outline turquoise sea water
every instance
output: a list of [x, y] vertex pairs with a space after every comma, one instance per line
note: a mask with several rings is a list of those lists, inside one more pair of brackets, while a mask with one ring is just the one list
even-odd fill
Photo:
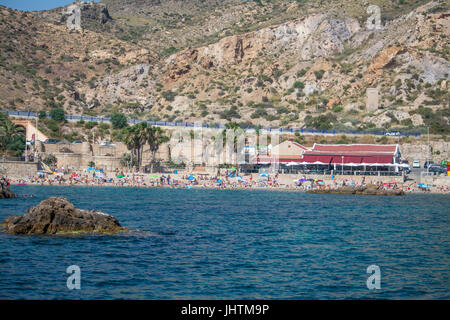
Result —
[[[14, 236], [0, 233], [0, 299], [405, 299], [450, 299], [450, 197], [443, 195], [409, 195], [405, 197], [388, 197], [329, 195], [316, 195], [294, 192], [147, 189], [72, 187], [16, 187], [11, 188], [20, 195], [35, 194], [35, 198], [0, 200], [0, 221], [9, 215], [24, 213], [27, 208], [51, 196], [65, 196], [79, 208], [98, 209], [116, 216], [122, 225], [133, 229], [130, 233], [113, 236]], [[368, 265], [378, 265], [381, 270], [381, 290], [369, 291], [366, 285]], [[77, 264], [81, 270], [81, 290], [68, 290], [66, 267]]]

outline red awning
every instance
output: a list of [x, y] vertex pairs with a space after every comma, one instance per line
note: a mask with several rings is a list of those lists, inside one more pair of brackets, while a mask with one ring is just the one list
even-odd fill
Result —
[[364, 163], [369, 164], [373, 164], [377, 163], [382, 164], [388, 164], [393, 163], [393, 156], [346, 156], [342, 157], [342, 156], [318, 155], [305, 155], [301, 161], [301, 162], [305, 162], [309, 164], [313, 164], [319, 162], [326, 164], [362, 164]]
[[303, 161], [300, 157], [282, 158], [270, 157], [266, 156], [264, 157], [259, 157], [255, 158], [250, 162], [253, 164], [261, 164], [276, 163], [276, 162], [280, 163], [284, 163], [299, 162]]
[[397, 145], [369, 145], [363, 144], [341, 145], [329, 145], [315, 144], [312, 150], [319, 152], [333, 152], [331, 153], [340, 152], [370, 152], [391, 153], [395, 153], [397, 149]]
[[332, 156], [322, 155], [304, 155], [303, 160], [302, 158], [301, 162], [306, 162], [312, 164], [316, 162], [329, 163], [331, 162], [333, 158]]

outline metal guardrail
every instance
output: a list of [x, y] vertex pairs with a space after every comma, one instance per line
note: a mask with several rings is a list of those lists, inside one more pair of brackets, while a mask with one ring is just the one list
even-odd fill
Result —
[[[339, 130], [327, 130], [288, 128], [282, 128], [262, 127], [260, 130], [269, 132], [276, 131], [288, 133], [313, 134], [342, 135], [340, 134], [361, 135], [367, 135], [367, 134], [379, 136], [399, 136], [403, 137], [412, 136], [416, 137], [421, 136], [421, 132], [398, 132], [386, 131], [382, 132], [376, 131]], [[134, 124], [142, 122], [146, 122], [151, 125], [157, 126], [180, 127], [214, 128], [225, 129], [225, 125], [222, 124], [212, 125], [198, 123], [182, 122], [155, 121], [149, 120], [139, 120], [132, 119], [128, 120], [128, 124]], [[110, 117], [104, 117], [83, 116], [73, 115], [66, 115], [66, 120], [71, 121], [80, 121], [103, 122], [110, 123]], [[34, 112], [0, 110], [2, 112], [12, 116], [17, 116], [29, 118], [37, 118], [38, 114]], [[244, 127], [241, 129], [255, 130], [255, 127]], [[47, 118], [51, 118], [50, 117], [47, 113]]]
[[6, 162], [4, 161], [9, 162], [7, 161], [16, 162], [23, 162], [25, 161], [25, 157], [24, 156], [20, 157], [3, 156], [0, 157], [0, 162]]

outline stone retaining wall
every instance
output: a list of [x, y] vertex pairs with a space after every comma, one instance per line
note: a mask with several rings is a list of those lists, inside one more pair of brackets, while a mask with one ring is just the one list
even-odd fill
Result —
[[[408, 159], [411, 165], [413, 161], [418, 160], [421, 162], [422, 167], [424, 163], [430, 156], [430, 150], [428, 144], [403, 144], [399, 146], [402, 155], [402, 159]], [[443, 141], [437, 141], [433, 142], [430, 142], [432, 153], [431, 158], [435, 163], [439, 163], [443, 160], [450, 160], [450, 143]]]
[[22, 178], [30, 176], [35, 176], [39, 168], [38, 163], [31, 162], [5, 161], [0, 159], [0, 175], [4, 175], [8, 177], [15, 178]]
[[104, 169], [108, 171], [113, 171], [117, 168], [121, 168], [120, 157], [93, 156], [89, 155], [77, 154], [58, 153], [54, 154], [57, 159], [57, 165], [60, 169], [63, 165], [65, 168], [76, 169], [74, 170], [84, 169], [88, 168], [91, 161], [95, 163], [96, 167]]

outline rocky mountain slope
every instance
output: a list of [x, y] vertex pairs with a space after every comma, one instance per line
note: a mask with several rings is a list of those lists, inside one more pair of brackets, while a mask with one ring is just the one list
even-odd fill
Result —
[[[108, 114], [118, 109], [136, 118], [215, 123], [238, 122], [243, 124], [280, 126], [371, 130], [376, 128], [414, 130], [430, 126], [432, 132], [446, 135], [450, 130], [449, 122], [450, 113], [448, 83], [450, 66], [449, 59], [450, 6], [448, 1], [394, 1], [380, 0], [368, 2], [352, 0], [336, 1], [236, 1], [191, 0], [185, 1], [105, 0], [99, 3], [81, 3], [82, 31], [69, 31], [65, 24], [68, 16], [62, 14], [63, 9], [34, 13], [23, 13], [0, 6], [0, 106], [22, 110], [48, 110], [59, 106], [74, 114]], [[377, 4], [381, 10], [381, 29], [369, 30], [366, 24], [369, 4]], [[366, 111], [366, 88], [378, 88], [380, 93], [380, 110]]]

